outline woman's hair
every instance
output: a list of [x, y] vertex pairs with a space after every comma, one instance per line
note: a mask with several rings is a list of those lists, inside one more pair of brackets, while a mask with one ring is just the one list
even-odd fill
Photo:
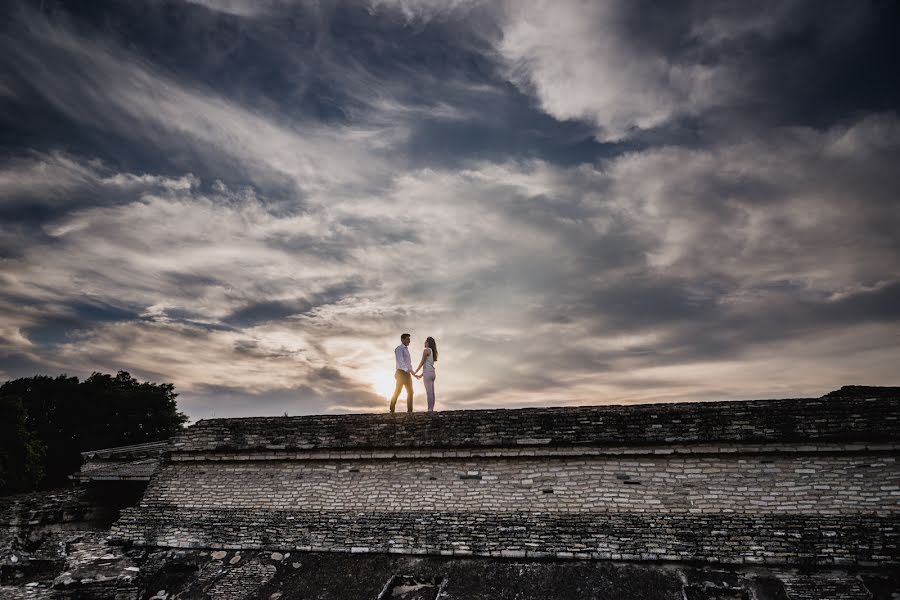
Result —
[[438, 359], [438, 353], [436, 345], [434, 338], [429, 336], [426, 340], [426, 344], [432, 351], [433, 360], [436, 362]]

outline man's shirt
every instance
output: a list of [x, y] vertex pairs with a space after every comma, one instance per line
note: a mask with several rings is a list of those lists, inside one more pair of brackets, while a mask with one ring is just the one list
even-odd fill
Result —
[[400, 344], [395, 349], [396, 369], [408, 372], [412, 371], [410, 354], [406, 345]]

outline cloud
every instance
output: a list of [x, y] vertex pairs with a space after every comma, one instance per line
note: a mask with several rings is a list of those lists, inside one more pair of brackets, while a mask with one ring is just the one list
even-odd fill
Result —
[[207, 8], [211, 10], [241, 17], [252, 17], [271, 14], [276, 11], [279, 6], [288, 3], [277, 0], [184, 0], [186, 2]]
[[400, 11], [407, 22], [417, 24], [426, 24], [434, 20], [457, 19], [463, 19], [483, 8], [486, 3], [482, 0], [370, 0], [369, 5], [371, 10], [376, 12], [383, 9], [395, 9]]
[[[18, 117], [0, 140], [0, 376], [127, 370], [138, 376], [177, 384], [182, 405], [193, 416], [382, 410], [392, 386], [392, 350], [401, 331], [413, 331], [414, 359], [426, 335], [435, 336], [441, 349], [438, 384], [440, 408], [724, 399], [754, 396], [820, 394], [847, 382], [890, 383], [900, 350], [895, 334], [900, 276], [897, 198], [900, 119], [891, 111], [827, 109], [827, 125], [797, 117], [794, 87], [772, 93], [767, 59], [792, 35], [813, 34], [815, 51], [778, 53], [801, 66], [858, 38], [868, 22], [854, 10], [843, 25], [791, 2], [763, 15], [734, 6], [680, 11], [640, 4], [382, 1], [370, 3], [181, 3], [170, 5], [182, 18], [164, 35], [158, 5], [150, 4], [143, 28], [125, 6], [106, 14], [117, 27], [104, 28], [94, 17], [19, 7], [15, 28], [1, 32], [4, 103]], [[746, 109], [763, 96], [772, 108]], [[40, 123], [66, 124], [49, 134]]]
[[127, 137], [132, 143], [149, 145], [176, 155], [191, 151], [190, 158], [206, 168], [238, 174], [256, 185], [270, 187], [273, 180], [305, 194], [359, 189], [383, 178], [385, 165], [378, 152], [391, 138], [404, 135], [402, 127], [325, 126], [315, 121], [277, 118], [261, 109], [240, 106], [201, 85], [195, 86], [177, 81], [163, 71], [121, 49], [80, 37], [70, 29], [24, 10], [19, 19], [28, 26], [19, 35], [26, 39], [8, 40], [9, 54], [5, 61], [11, 72], [29, 85], [59, 112], [80, 125]]
[[561, 120], [580, 119], [597, 124], [602, 139], [615, 140], [626, 136], [631, 129], [646, 129], [662, 125], [678, 113], [701, 109], [708, 105], [711, 94], [703, 90], [715, 76], [712, 69], [699, 65], [672, 64], [664, 58], [650, 55], [630, 46], [616, 26], [622, 9], [613, 3], [571, 3], [534, 2], [511, 9], [498, 48], [508, 64], [508, 78], [537, 97], [543, 110]]
[[[43, 307], [17, 316], [19, 341], [7, 342], [38, 356], [48, 326], [64, 331], [64, 316], [46, 317], [47, 307], [87, 293], [93, 303], [127, 307], [141, 319], [113, 311], [114, 318], [93, 317], [92, 327], [70, 327], [69, 339], [44, 347], [48, 364], [122, 367], [174, 380], [188, 391], [199, 386], [225, 386], [255, 394], [330, 381], [333, 368], [357, 388], [374, 395], [379, 372], [390, 372], [391, 333], [405, 328], [441, 339], [446, 372], [460, 375], [443, 386], [448, 405], [496, 404], [512, 393], [521, 405], [554, 392], [556, 402], [584, 402], [586, 390], [612, 378], [630, 390], [636, 383], [622, 374], [703, 363], [707, 373], [716, 373], [715, 362], [763, 356], [772, 344], [808, 342], [875, 323], [896, 323], [896, 287], [900, 278], [892, 196], [867, 182], [894, 189], [894, 117], [876, 116], [821, 132], [790, 127], [755, 140], [727, 141], [703, 150], [667, 148], [625, 154], [600, 165], [564, 168], [540, 161], [483, 164], [464, 171], [417, 170], [398, 175], [385, 193], [363, 199], [345, 198], [299, 214], [283, 213], [251, 191], [204, 185], [187, 177], [169, 180], [124, 173], [99, 178], [126, 184], [135, 199], [127, 204], [84, 208], [43, 226], [51, 241], [10, 264], [7, 289], [24, 298], [43, 299]], [[874, 189], [864, 200], [848, 203], [845, 191], [866, 185]], [[686, 395], [703, 385], [700, 378], [679, 383]], [[885, 234], [873, 234], [871, 219], [879, 220]], [[416, 235], [388, 236], [399, 229]]]
[[350, 283], [330, 287], [308, 298], [304, 297], [285, 300], [267, 300], [251, 303], [240, 308], [223, 318], [224, 323], [239, 327], [251, 326], [255, 324], [281, 320], [287, 318], [308, 314], [317, 307], [331, 304], [339, 300], [352, 295], [360, 289], [355, 285]]
[[[767, 71], [774, 71], [770, 65], [756, 62], [759, 55], [779, 53], [789, 56], [784, 70], [812, 73], [821, 68], [820, 61], [845, 50], [860, 37], [871, 14], [865, 5], [810, 8], [809, 2], [774, 2], [764, 8], [726, 4], [690, 3], [671, 8], [657, 3], [613, 1], [608, 2], [528, 0], [493, 3], [462, 3], [441, 11], [433, 3], [398, 0], [388, 3], [403, 12], [408, 20], [465, 19], [477, 6], [480, 18], [494, 25], [478, 28], [497, 53], [504, 76], [526, 93], [534, 97], [543, 111], [559, 120], [580, 120], [594, 125], [598, 140], [613, 141], [634, 137], [642, 131], [669, 126], [685, 119], [699, 119], [713, 112], [766, 104], [782, 88], [795, 86], [782, 76], [770, 81]], [[818, 56], [790, 55], [783, 47], [798, 35], [816, 38]]]

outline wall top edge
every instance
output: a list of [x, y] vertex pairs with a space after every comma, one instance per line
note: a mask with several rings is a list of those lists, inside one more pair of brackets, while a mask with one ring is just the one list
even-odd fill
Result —
[[900, 398], [857, 399], [823, 398], [716, 402], [450, 411], [432, 413], [316, 415], [292, 417], [259, 417], [201, 420], [170, 442], [170, 452], [244, 451], [289, 450], [293, 451], [334, 450], [497, 448], [536, 448], [726, 444], [836, 444], [900, 442]]
[[173, 452], [169, 459], [175, 462], [219, 461], [230, 462], [260, 461], [353, 460], [488, 458], [551, 458], [555, 457], [586, 458], [603, 457], [621, 459], [636, 459], [676, 457], [681, 458], [727, 457], [819, 455], [832, 456], [838, 455], [871, 454], [892, 456], [900, 454], [900, 443], [870, 444], [854, 444], [826, 444], [813, 447], [751, 444], [726, 447], [710, 447], [702, 445], [666, 446], [603, 447], [599, 446], [581, 447], [505, 448], [501, 447], [439, 448], [288, 449], [272, 447], [262, 449], [238, 450], [217, 449]]

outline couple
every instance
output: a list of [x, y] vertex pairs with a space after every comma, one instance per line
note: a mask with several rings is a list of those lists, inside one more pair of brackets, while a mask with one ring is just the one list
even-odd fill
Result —
[[[396, 384], [395, 390], [390, 403], [390, 412], [394, 413], [397, 400], [402, 388], [406, 387], [407, 395], [407, 412], [413, 412], [413, 397], [412, 376], [424, 379], [428, 402], [428, 412], [433, 412], [435, 403], [434, 383], [436, 376], [434, 364], [437, 360], [438, 354], [434, 338], [430, 337], [426, 339], [421, 361], [418, 367], [413, 371], [408, 347], [411, 340], [410, 334], [405, 333], [401, 335], [401, 345], [397, 346], [395, 350], [396, 370], [395, 374]], [[422, 375], [418, 375], [419, 369], [423, 369]]]

